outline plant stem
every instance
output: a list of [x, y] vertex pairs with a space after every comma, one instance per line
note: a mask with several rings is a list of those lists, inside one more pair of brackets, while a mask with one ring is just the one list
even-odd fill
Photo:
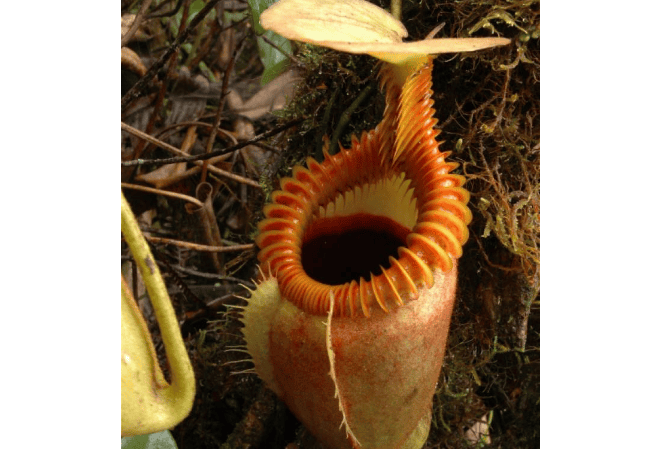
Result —
[[397, 20], [401, 21], [402, 0], [391, 0], [391, 13]]

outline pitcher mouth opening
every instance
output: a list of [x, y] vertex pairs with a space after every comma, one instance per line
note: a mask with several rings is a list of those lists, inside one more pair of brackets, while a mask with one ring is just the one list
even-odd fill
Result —
[[[370, 316], [372, 308], [378, 307], [386, 312], [416, 298], [419, 289], [433, 285], [433, 270], [449, 271], [452, 266], [451, 257], [459, 257], [461, 250], [459, 240], [466, 239], [466, 224], [469, 212], [465, 205], [467, 194], [460, 186], [463, 180], [457, 175], [450, 175], [442, 154], [437, 151], [433, 160], [426, 159], [429, 170], [417, 179], [409, 178], [403, 168], [384, 161], [378, 149], [382, 143], [377, 134], [372, 132], [355, 141], [352, 148], [327, 157], [321, 165], [311, 158], [307, 162], [308, 168], [295, 167], [293, 177], [281, 180], [282, 189], [272, 194], [273, 202], [265, 208], [266, 219], [259, 224], [260, 234], [256, 240], [261, 250], [258, 256], [264, 272], [277, 277], [282, 296], [307, 312], [318, 315], [326, 315], [329, 309], [329, 293], [335, 294], [334, 316]], [[444, 224], [444, 216], [453, 223], [452, 230]]]

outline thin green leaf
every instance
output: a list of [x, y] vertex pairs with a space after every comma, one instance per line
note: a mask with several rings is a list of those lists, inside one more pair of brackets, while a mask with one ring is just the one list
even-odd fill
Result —
[[[264, 85], [278, 76], [287, 68], [289, 61], [286, 55], [266, 42], [262, 37], [258, 37], [257, 40], [260, 57], [264, 67], [264, 71], [261, 80], [261, 85]], [[287, 54], [291, 54], [291, 45], [289, 40], [271, 31], [267, 31], [264, 36]]]
[[[288, 65], [288, 58], [281, 52], [267, 43], [262, 38], [258, 37], [257, 40], [260, 57], [264, 67], [264, 71], [261, 80], [261, 85], [264, 85], [272, 80], [282, 73]], [[284, 51], [287, 54], [292, 54], [290, 42], [289, 40], [271, 31], [267, 31], [260, 25], [259, 20], [261, 13], [278, 0], [247, 0], [251, 14], [254, 30], [258, 35], [262, 34], [269, 40]]]

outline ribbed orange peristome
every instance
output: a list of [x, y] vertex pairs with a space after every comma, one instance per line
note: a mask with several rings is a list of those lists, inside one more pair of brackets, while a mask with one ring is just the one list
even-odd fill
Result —
[[[400, 94], [397, 84], [388, 79], [392, 75], [389, 70], [382, 70], [381, 81], [387, 91], [387, 107], [384, 119], [375, 130], [363, 134], [358, 141], [354, 138], [350, 149], [343, 149], [333, 157], [326, 153], [324, 162], [320, 164], [310, 157], [307, 161], [307, 168], [295, 166], [292, 177], [281, 179], [281, 189], [272, 193], [273, 202], [264, 208], [266, 218], [259, 223], [260, 234], [256, 240], [260, 248], [259, 258], [263, 271], [277, 277], [282, 296], [307, 312], [318, 315], [327, 315], [329, 308], [329, 292], [334, 292], [334, 316], [369, 316], [372, 308], [377, 307], [387, 311], [415, 298], [419, 288], [433, 286], [433, 270], [450, 271], [453, 259], [461, 256], [463, 243], [468, 239], [467, 225], [471, 220], [471, 213], [466, 206], [470, 195], [462, 186], [465, 180], [462, 176], [449, 173], [458, 165], [444, 160], [449, 154], [439, 151], [432, 106], [431, 75], [431, 59], [406, 80]], [[301, 264], [301, 248], [305, 232], [322, 207], [335, 200], [336, 196], [357, 187], [393, 178], [403, 174], [410, 181], [418, 212], [417, 221], [406, 238], [405, 246], [398, 249], [398, 259], [390, 257], [390, 266], [368, 280], [362, 279], [333, 286], [320, 283], [307, 275]]]

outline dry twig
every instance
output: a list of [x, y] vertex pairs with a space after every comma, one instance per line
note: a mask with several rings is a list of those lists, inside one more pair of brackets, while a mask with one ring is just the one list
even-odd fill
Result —
[[[164, 163], [187, 162], [192, 162], [201, 167], [203, 163], [201, 159], [208, 159], [221, 154], [213, 154], [219, 152], [213, 152], [210, 154], [201, 156], [210, 156], [202, 158], [198, 156], [194, 157], [167, 143], [157, 139], [131, 126], [121, 122], [122, 131], [123, 130], [137, 137], [144, 139], [157, 146], [185, 157], [179, 158], [170, 158], [173, 159], [184, 159], [174, 161], [164, 162]], [[209, 167], [209, 171], [232, 180], [250, 185], [257, 188], [261, 188], [260, 184], [250, 179], [228, 172], [216, 167]], [[153, 161], [145, 161], [141, 159], [127, 162], [136, 162], [132, 164], [121, 163], [126, 166], [141, 165], [144, 163], [153, 163]], [[253, 142], [245, 142], [241, 147], [245, 146]]]
[[[246, 140], [232, 146], [222, 149], [214, 151], [210, 153], [193, 156], [187, 156], [161, 159], [145, 160], [140, 159], [121, 162], [122, 166], [133, 166], [147, 164], [153, 164], [158, 165], [181, 162], [197, 162], [227, 154], [277, 134], [303, 122], [305, 118], [299, 118], [288, 122], [278, 127], [260, 134], [252, 139]], [[178, 154], [182, 153], [178, 149], [159, 140], [160, 144], [155, 144]], [[122, 126], [130, 127], [123, 123]], [[169, 148], [162, 145], [170, 146]]]
[[225, 246], [215, 246], [198, 244], [174, 239], [160, 237], [156, 237], [145, 234], [143, 235], [150, 243], [156, 243], [169, 244], [193, 250], [207, 252], [228, 252], [243, 251], [253, 249], [255, 245], [253, 244], [245, 244]]
[[204, 207], [203, 203], [197, 199], [191, 196], [169, 191], [154, 188], [140, 185], [132, 184], [121, 182], [121, 187], [126, 188], [157, 194], [174, 198], [183, 200], [194, 204], [199, 207]]

